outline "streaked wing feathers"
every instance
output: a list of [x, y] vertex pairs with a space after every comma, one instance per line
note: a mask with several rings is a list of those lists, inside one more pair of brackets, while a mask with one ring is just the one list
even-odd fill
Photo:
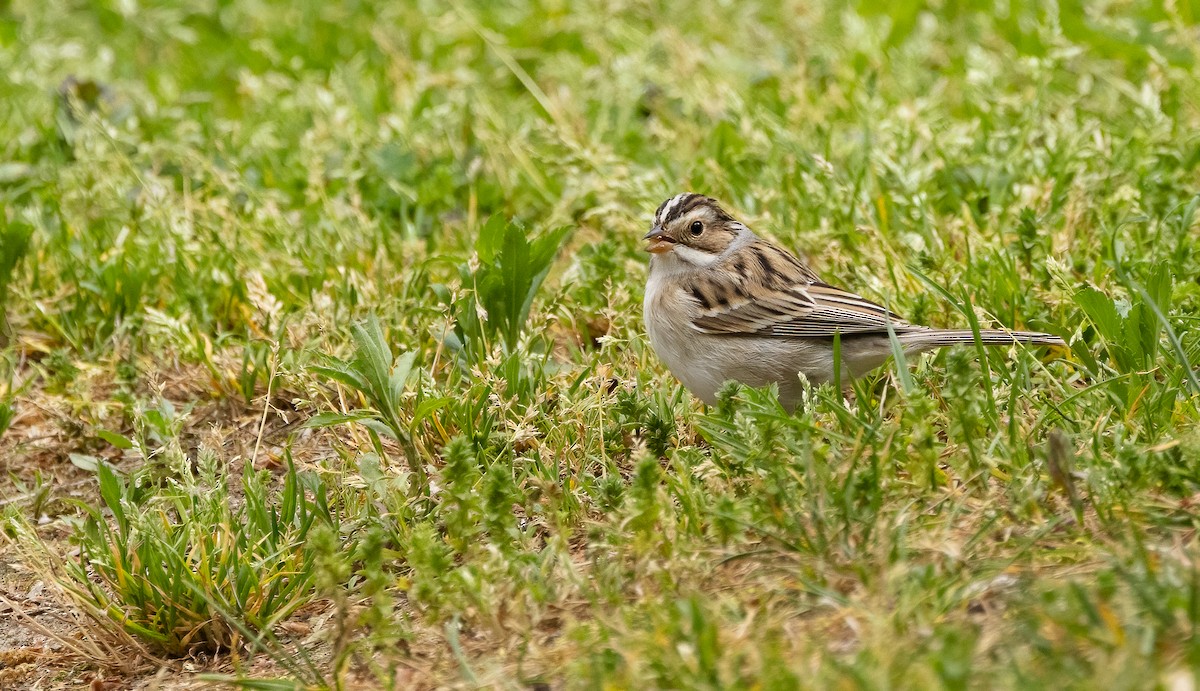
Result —
[[856, 295], [824, 283], [784, 250], [760, 241], [742, 248], [723, 261], [728, 272], [722, 275], [745, 277], [741, 283], [722, 284], [713, 278], [692, 287], [691, 292], [703, 310], [692, 324], [701, 332], [807, 338], [827, 338], [837, 334], [886, 333], [889, 320], [897, 333], [913, 329], [905, 320], [881, 306]]

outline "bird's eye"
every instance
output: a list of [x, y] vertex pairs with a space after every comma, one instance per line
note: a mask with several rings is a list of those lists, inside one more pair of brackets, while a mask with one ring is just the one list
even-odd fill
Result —
[[702, 234], [703, 230], [703, 223], [700, 221], [694, 221], [689, 228], [690, 232], [693, 236], [698, 236]]

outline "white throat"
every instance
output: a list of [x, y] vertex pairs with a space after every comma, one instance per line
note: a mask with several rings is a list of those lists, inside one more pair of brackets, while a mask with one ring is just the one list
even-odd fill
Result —
[[680, 245], [677, 245], [670, 250], [659, 254], [652, 255], [650, 276], [652, 280], [694, 272], [710, 266], [719, 259], [719, 255], [710, 254]]
[[707, 268], [720, 259], [721, 254], [714, 254], [683, 245], [676, 245], [671, 252], [680, 260], [696, 268]]

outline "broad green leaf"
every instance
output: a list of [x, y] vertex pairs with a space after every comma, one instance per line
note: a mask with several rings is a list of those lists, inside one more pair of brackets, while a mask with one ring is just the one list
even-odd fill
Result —
[[95, 471], [100, 463], [100, 459], [94, 455], [75, 453], [68, 453], [68, 458], [72, 464], [84, 470], [91, 471]]
[[127, 530], [128, 526], [123, 507], [121, 502], [125, 494], [125, 487], [124, 480], [107, 464], [102, 462], [97, 465], [100, 494], [105, 504], [112, 512], [123, 532]]
[[375, 399], [376, 405], [383, 405], [389, 390], [389, 376], [393, 358], [377, 317], [372, 314], [367, 320], [355, 324], [352, 328], [352, 334], [357, 348], [354, 361], [354, 367], [368, 386], [368, 395]]
[[354, 391], [369, 395], [370, 391], [367, 383], [356, 370], [351, 369], [346, 363], [332, 362], [327, 366], [311, 366], [312, 371], [340, 383]]
[[497, 215], [489, 218], [480, 229], [475, 247], [480, 262], [489, 264], [495, 261], [505, 240], [510, 227], [503, 217]]
[[416, 425], [422, 422], [434, 412], [454, 402], [456, 399], [447, 396], [445, 397], [426, 399], [417, 405], [412, 417], [412, 424]]
[[120, 449], [125, 450], [131, 449], [134, 445], [133, 441], [121, 434], [102, 429], [97, 431], [97, 436], [106, 441], [113, 446]]
[[[481, 229], [476, 248], [481, 264], [480, 269], [470, 279], [474, 286], [478, 302], [486, 314], [486, 328], [490, 334], [499, 336], [510, 350], [515, 348], [528, 317], [533, 299], [549, 271], [556, 255], [571, 228], [565, 227], [551, 231], [530, 241], [526, 230], [514, 223], [506, 224], [494, 216]], [[459, 311], [458, 320], [466, 337], [472, 334], [472, 321], [477, 315], [467, 314], [465, 309]]]
[[397, 431], [387, 424], [380, 420], [371, 418], [365, 418], [357, 421], [362, 425], [376, 432], [376, 433], [394, 440], [401, 440]]
[[398, 404], [412, 370], [413, 365], [416, 355], [416, 351], [409, 351], [398, 356], [393, 366], [389, 381], [390, 394], [391, 398], [390, 402], [394, 404]]
[[386, 477], [381, 469], [380, 460], [378, 456], [373, 453], [366, 453], [360, 456], [358, 464], [359, 474], [368, 486], [374, 486]]
[[100, 464], [100, 459], [90, 453], [67, 453], [67, 457], [76, 468], [82, 468], [85, 470], [95, 470], [98, 464]]
[[1081, 308], [1096, 327], [1102, 337], [1108, 340], [1119, 339], [1122, 332], [1122, 319], [1118, 314], [1111, 298], [1093, 287], [1089, 286], [1075, 294], [1075, 301]]

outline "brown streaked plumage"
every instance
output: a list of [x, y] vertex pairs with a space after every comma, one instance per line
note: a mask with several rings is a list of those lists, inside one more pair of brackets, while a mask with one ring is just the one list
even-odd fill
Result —
[[[793, 409], [803, 392], [799, 373], [815, 384], [833, 380], [833, 336], [842, 335], [843, 376], [849, 381], [881, 365], [891, 355], [889, 325], [906, 352], [913, 353], [976, 340], [971, 331], [945, 330], [911, 324], [881, 305], [826, 283], [789, 252], [760, 238], [707, 196], [689, 193], [673, 196], [657, 208], [651, 230], [645, 236], [652, 259], [643, 312], [652, 346], [670, 369], [696, 396], [711, 404], [718, 388], [729, 379], [755, 387], [777, 382], [782, 404]], [[982, 330], [979, 341], [988, 345], [1065, 345], [1059, 337], [1043, 333]]]

